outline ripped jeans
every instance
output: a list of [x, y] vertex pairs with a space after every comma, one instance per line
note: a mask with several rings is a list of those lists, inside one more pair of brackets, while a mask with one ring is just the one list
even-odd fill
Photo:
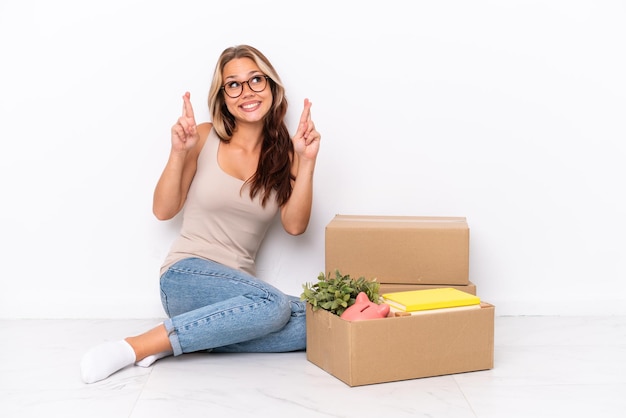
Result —
[[169, 318], [164, 323], [175, 355], [206, 350], [217, 352], [284, 352], [304, 350], [306, 346], [305, 304], [298, 297], [286, 295], [271, 285], [244, 272], [230, 268], [218, 263], [198, 258], [189, 258], [177, 262], [164, 273], [160, 280], [162, 304]]

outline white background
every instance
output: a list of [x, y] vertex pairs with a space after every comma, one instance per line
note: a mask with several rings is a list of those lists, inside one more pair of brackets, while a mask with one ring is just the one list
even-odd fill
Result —
[[152, 192], [169, 153], [169, 128], [180, 114], [182, 93], [190, 90], [198, 121], [208, 121], [206, 99], [217, 56], [226, 47], [244, 42], [256, 46], [270, 58], [285, 82], [290, 105], [288, 125], [292, 133], [305, 96], [313, 102], [312, 114], [323, 140], [316, 173], [313, 217], [306, 235], [290, 238], [276, 223], [270, 230], [258, 262], [260, 277], [297, 296], [305, 282], [313, 282], [324, 268], [324, 226], [337, 214], [465, 216], [470, 227], [470, 276], [481, 298], [496, 305], [498, 315], [563, 315], [626, 314], [624, 283], [626, 279], [626, 204], [622, 198], [626, 171], [626, 7], [623, 1], [315, 1], [240, 1], [236, 2], [123, 0], [93, 1], [0, 0], [0, 116], [1, 120], [0, 211], [0, 318], [148, 318], [164, 316], [159, 297], [158, 270], [181, 221], [159, 222], [151, 214]]

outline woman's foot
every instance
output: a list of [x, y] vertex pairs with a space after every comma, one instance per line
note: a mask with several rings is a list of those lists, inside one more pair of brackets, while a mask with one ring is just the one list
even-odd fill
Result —
[[124, 340], [114, 341], [106, 342], [92, 348], [83, 355], [80, 366], [82, 380], [86, 383], [93, 383], [99, 381], [124, 368], [135, 363], [136, 359], [135, 352], [129, 343]]
[[173, 355], [173, 351], [164, 351], [166, 352], [157, 353], [159, 354], [150, 355], [141, 360], [136, 362], [135, 365], [137, 366], [146, 368], [151, 366], [154, 362], [162, 358]]

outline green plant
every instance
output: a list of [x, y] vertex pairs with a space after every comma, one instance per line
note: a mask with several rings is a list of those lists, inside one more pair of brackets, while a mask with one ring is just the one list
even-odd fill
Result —
[[351, 278], [350, 275], [343, 275], [336, 269], [334, 277], [320, 272], [317, 283], [305, 283], [303, 286], [304, 291], [301, 295], [301, 300], [306, 301], [311, 304], [314, 311], [321, 309], [327, 310], [337, 315], [341, 315], [348, 307], [355, 303], [356, 297], [360, 292], [364, 292], [372, 302], [379, 304], [379, 290], [380, 284], [374, 280], [369, 281], [362, 277], [355, 279]]

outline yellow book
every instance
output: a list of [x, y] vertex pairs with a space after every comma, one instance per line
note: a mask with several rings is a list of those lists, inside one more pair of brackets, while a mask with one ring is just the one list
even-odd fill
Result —
[[400, 310], [390, 306], [390, 316], [396, 317], [399, 316], [408, 316], [425, 315], [429, 315], [448, 312], [451, 311], [470, 310], [477, 309], [481, 309], [480, 303], [475, 305], [461, 306], [446, 308], [431, 309], [415, 311], [411, 311], [409, 312]]
[[469, 293], [453, 288], [432, 288], [434, 289], [415, 290], [386, 293], [382, 295], [382, 302], [388, 304], [393, 308], [407, 312], [468, 306], [480, 304], [480, 298]]

